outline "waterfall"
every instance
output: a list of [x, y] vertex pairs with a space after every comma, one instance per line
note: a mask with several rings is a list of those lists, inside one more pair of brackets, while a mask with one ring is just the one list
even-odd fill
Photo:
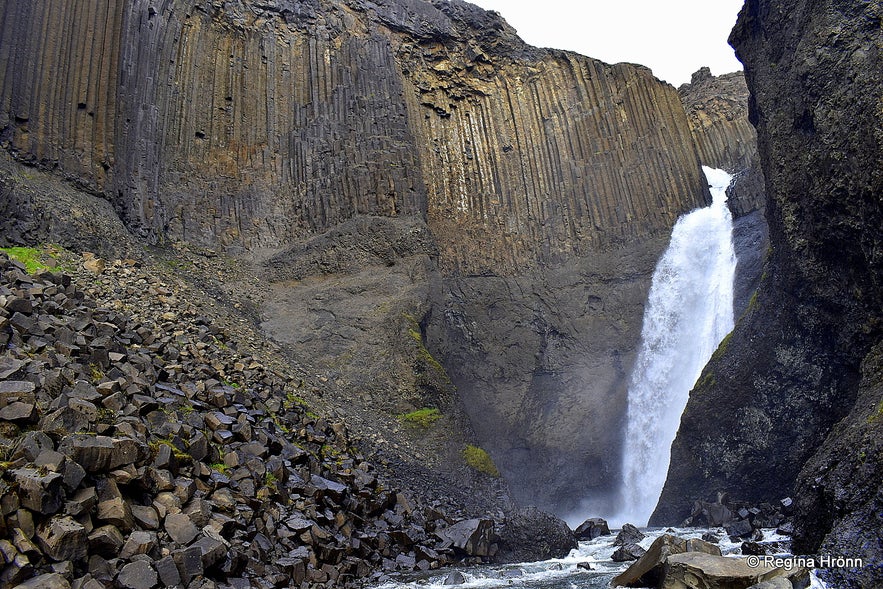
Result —
[[616, 520], [645, 526], [660, 495], [668, 470], [671, 444], [674, 439], [691, 390], [705, 365], [721, 341], [733, 328], [733, 284], [736, 262], [732, 238], [732, 218], [726, 203], [726, 189], [733, 178], [724, 171], [702, 166], [713, 196], [712, 206], [693, 211], [679, 218], [673, 230], [669, 246], [655, 269], [643, 321], [641, 345], [629, 384], [627, 426], [623, 466], [622, 509]]

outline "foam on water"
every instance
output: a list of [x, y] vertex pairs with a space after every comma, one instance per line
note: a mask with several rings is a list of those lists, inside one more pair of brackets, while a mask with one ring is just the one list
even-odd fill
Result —
[[710, 357], [721, 341], [733, 329], [733, 283], [736, 261], [732, 237], [732, 218], [726, 203], [726, 189], [733, 178], [724, 171], [703, 167], [713, 198], [712, 206], [696, 210], [680, 218], [673, 229], [670, 243], [655, 269], [642, 325], [642, 342], [629, 385], [627, 429], [623, 461], [622, 505], [620, 513], [610, 518], [611, 524], [618, 526], [626, 522], [645, 525], [657, 503], [668, 470], [670, 451], [689, 393]]

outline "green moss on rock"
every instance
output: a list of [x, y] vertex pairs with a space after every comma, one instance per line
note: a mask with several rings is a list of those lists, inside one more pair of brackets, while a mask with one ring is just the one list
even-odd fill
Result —
[[425, 407], [418, 410], [397, 416], [400, 420], [409, 425], [420, 427], [425, 429], [431, 426], [436, 421], [443, 417], [437, 408]]
[[495, 477], [499, 477], [500, 473], [489, 454], [482, 448], [472, 445], [467, 445], [463, 451], [463, 455], [467, 465], [487, 475]]

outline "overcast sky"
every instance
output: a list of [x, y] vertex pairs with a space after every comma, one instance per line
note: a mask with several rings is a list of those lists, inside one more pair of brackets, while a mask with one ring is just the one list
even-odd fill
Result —
[[743, 69], [726, 41], [744, 0], [467, 0], [484, 8], [498, 11], [526, 42], [537, 46], [571, 50], [609, 63], [626, 62], [638, 63], [651, 68], [656, 76], [676, 86], [690, 81], [690, 75], [704, 65], [710, 67], [713, 74], [718, 75]]

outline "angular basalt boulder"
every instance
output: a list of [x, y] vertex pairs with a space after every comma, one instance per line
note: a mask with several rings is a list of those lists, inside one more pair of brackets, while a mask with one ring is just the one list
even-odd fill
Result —
[[602, 535], [609, 535], [610, 532], [607, 521], [602, 518], [589, 518], [577, 527], [574, 531], [576, 538], [580, 540], [591, 540]]
[[786, 574], [783, 569], [762, 563], [750, 567], [748, 559], [734, 558], [712, 555], [701, 552], [688, 552], [670, 556], [667, 561], [662, 589], [746, 589], [753, 585]]
[[499, 550], [494, 558], [495, 562], [503, 563], [536, 561], [563, 557], [578, 546], [576, 538], [564, 521], [553, 515], [533, 507], [528, 507], [509, 514], [499, 533]]
[[612, 586], [639, 587], [658, 587], [665, 575], [665, 565], [669, 556], [693, 551], [702, 552], [720, 557], [721, 552], [718, 547], [702, 540], [694, 539], [687, 540], [668, 534], [664, 534], [655, 540], [643, 556], [642, 556], [625, 571], [613, 579]]

